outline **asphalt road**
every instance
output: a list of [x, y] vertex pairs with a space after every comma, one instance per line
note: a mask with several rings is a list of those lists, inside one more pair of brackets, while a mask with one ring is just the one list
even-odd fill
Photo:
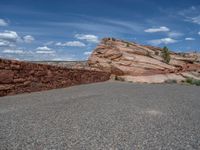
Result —
[[167, 150], [171, 149], [184, 150], [196, 150], [200, 149], [200, 88], [195, 86], [177, 85], [136, 84], [119, 82], [105, 82], [94, 84], [84, 85], [67, 88], [21, 95], [4, 97], [0, 97], [0, 150], [7, 150], [17, 149], [32, 150], [53, 149], [60, 150], [64, 149], [83, 150], [96, 150], [100, 149], [111, 150], [156, 150], [160, 149]]

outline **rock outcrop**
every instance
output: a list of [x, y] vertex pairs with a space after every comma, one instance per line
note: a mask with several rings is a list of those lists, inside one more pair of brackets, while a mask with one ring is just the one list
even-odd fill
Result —
[[77, 69], [71, 69], [63, 67], [48, 65], [40, 64], [36, 64], [27, 62], [23, 62], [11, 60], [6, 60], [0, 59], [0, 96], [11, 95], [21, 93], [39, 91], [66, 87], [74, 85], [90, 83], [97, 82], [105, 81], [110, 79], [110, 75], [109, 73], [89, 70]]
[[145, 46], [134, 43], [124, 41], [111, 38], [104, 38], [100, 44], [93, 52], [89, 58], [88, 63], [91, 68], [97, 68], [95, 69], [108, 72], [116, 76], [119, 76], [125, 80], [132, 81], [141, 82], [156, 83], [160, 83], [165, 81], [169, 79], [182, 80], [187, 76], [182, 75], [184, 73], [190, 76], [197, 73], [198, 75], [194, 77], [199, 77], [198, 71], [200, 73], [200, 55], [195, 53], [180, 53], [170, 52], [171, 59], [168, 65], [163, 61], [162, 54], [162, 49], [157, 47], [149, 46]]

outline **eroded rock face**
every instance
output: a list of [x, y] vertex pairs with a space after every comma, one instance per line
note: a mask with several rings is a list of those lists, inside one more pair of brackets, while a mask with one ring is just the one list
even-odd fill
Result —
[[[177, 54], [179, 53], [170, 52], [171, 59], [169, 64], [167, 64], [163, 61], [162, 54], [162, 49], [157, 47], [149, 46], [144, 46], [137, 44], [111, 38], [104, 38], [101, 43], [93, 52], [89, 58], [88, 63], [90, 67], [102, 70], [118, 76], [131, 76], [135, 77], [136, 75], [139, 79], [139, 76], [143, 77], [147, 76], [151, 76], [161, 74], [180, 74], [181, 72], [200, 71], [200, 55], [193, 53]], [[141, 82], [144, 80], [142, 78]]]
[[33, 63], [16, 61], [12, 60], [8, 60], [0, 59], [0, 96], [12, 95], [15, 94], [29, 92], [39, 91], [66, 87], [74, 85], [90, 83], [97, 82], [105, 81], [110, 79], [110, 74], [105, 72], [100, 71], [96, 71], [81, 69], [75, 69], [56, 66], [51, 65], [37, 64]]

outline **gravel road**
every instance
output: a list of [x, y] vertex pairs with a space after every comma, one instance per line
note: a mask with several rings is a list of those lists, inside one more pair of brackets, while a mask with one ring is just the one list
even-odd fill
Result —
[[130, 83], [109, 81], [107, 82], [77, 86], [67, 88], [14, 96], [0, 97], [0, 150], [10, 150], [14, 149], [35, 150], [51, 149], [62, 150], [103, 150], [156, 150], [160, 149], [169, 150], [200, 150], [200, 88], [195, 86], [160, 84], [134, 84]]

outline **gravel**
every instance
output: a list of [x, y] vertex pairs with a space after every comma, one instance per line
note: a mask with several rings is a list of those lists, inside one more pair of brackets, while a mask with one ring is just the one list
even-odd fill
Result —
[[14, 96], [0, 97], [0, 150], [9, 149], [9, 150], [16, 149], [32, 150], [51, 149], [62, 150], [66, 149], [81, 150], [98, 150], [102, 149], [109, 150], [156, 150], [161, 149], [196, 150], [200, 149], [200, 88], [195, 86], [178, 85], [174, 84], [134, 84], [130, 83], [109, 81], [107, 82], [84, 85], [67, 88]]

